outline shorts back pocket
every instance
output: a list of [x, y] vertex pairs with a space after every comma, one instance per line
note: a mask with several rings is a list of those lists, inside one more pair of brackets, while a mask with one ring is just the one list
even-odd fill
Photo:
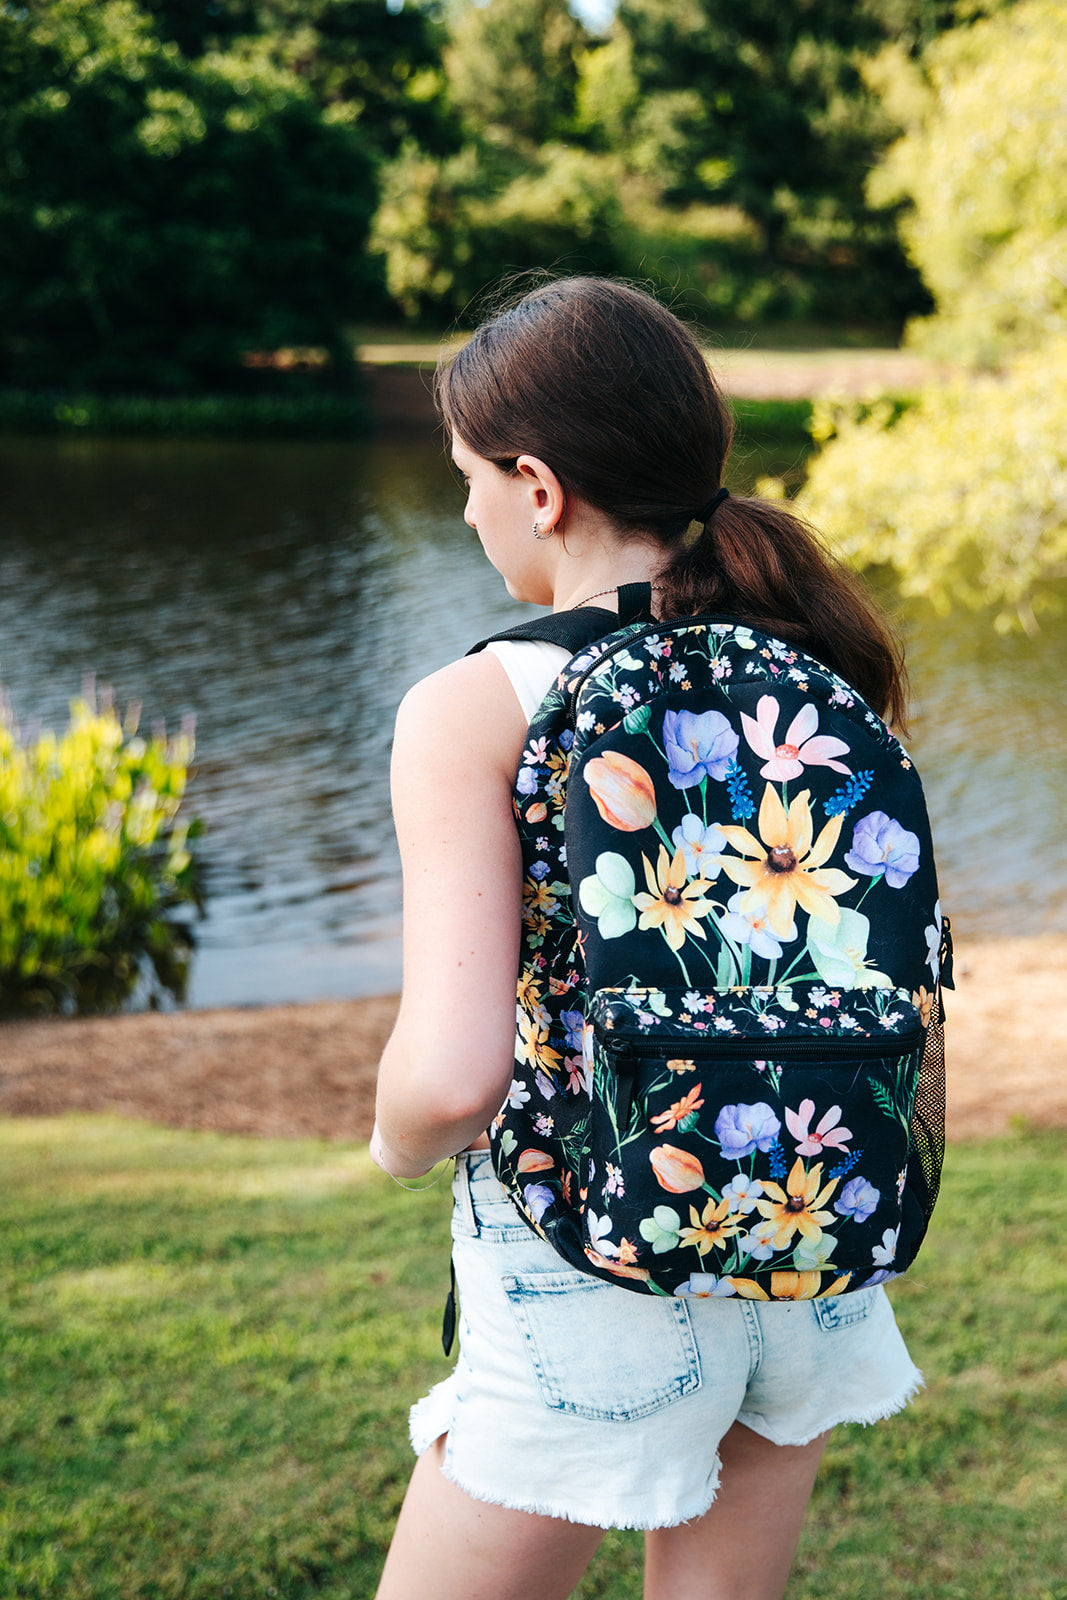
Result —
[[873, 1287], [842, 1296], [829, 1297], [813, 1300], [811, 1304], [817, 1320], [824, 1331], [832, 1331], [862, 1321], [869, 1315], [874, 1303], [877, 1288]]
[[580, 1272], [562, 1271], [558, 1273], [508, 1274], [501, 1280], [536, 1375], [543, 1400], [549, 1408], [592, 1420], [627, 1421], [646, 1416], [701, 1387], [700, 1362], [688, 1308], [682, 1300], [640, 1299]]

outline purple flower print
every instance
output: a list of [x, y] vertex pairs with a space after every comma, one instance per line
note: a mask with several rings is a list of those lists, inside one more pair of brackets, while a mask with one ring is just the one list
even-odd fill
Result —
[[664, 715], [663, 728], [664, 745], [669, 764], [669, 779], [674, 788], [683, 789], [695, 786], [710, 777], [723, 782], [739, 745], [739, 736], [731, 727], [727, 718], [715, 710], [699, 714], [684, 711], [676, 712], [668, 710]]
[[880, 1191], [863, 1178], [858, 1176], [847, 1182], [834, 1203], [834, 1210], [843, 1217], [849, 1217], [858, 1224], [866, 1221], [874, 1212], [880, 1200]]
[[902, 888], [919, 867], [920, 845], [918, 837], [879, 810], [859, 820], [854, 829], [851, 849], [844, 858], [847, 866], [853, 871], [873, 877], [883, 875], [891, 888]]
[[539, 1222], [547, 1210], [553, 1204], [554, 1196], [550, 1188], [543, 1184], [532, 1184], [526, 1186], [523, 1191], [527, 1206], [534, 1219]]
[[560, 1013], [560, 1019], [566, 1030], [566, 1049], [572, 1051], [581, 1051], [584, 1020], [584, 1014], [579, 1010], [567, 1010]]
[[782, 1124], [765, 1102], [752, 1105], [741, 1104], [724, 1106], [716, 1118], [715, 1131], [724, 1159], [737, 1160], [750, 1155], [758, 1148], [764, 1153], [768, 1152], [778, 1136]]

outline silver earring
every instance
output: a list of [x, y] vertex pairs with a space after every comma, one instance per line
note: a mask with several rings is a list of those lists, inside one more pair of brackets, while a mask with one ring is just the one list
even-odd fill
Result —
[[540, 521], [535, 521], [532, 526], [532, 532], [534, 539], [543, 540], [551, 537], [552, 531], [551, 529], [544, 533], [541, 532], [541, 525]]

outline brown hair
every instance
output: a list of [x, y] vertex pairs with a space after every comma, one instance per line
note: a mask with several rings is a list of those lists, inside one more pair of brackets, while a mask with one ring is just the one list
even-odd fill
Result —
[[840, 673], [887, 719], [903, 727], [907, 686], [901, 650], [872, 599], [856, 579], [831, 556], [808, 526], [784, 503], [731, 495], [715, 508], [695, 543], [683, 538], [690, 523], [718, 490], [732, 441], [733, 417], [687, 327], [649, 295], [612, 280], [572, 276], [538, 286], [481, 325], [466, 346], [436, 375], [435, 396], [445, 427], [475, 453], [512, 473], [520, 453], [531, 453], [553, 468], [564, 489], [610, 517], [620, 535], [653, 540], [666, 557], [657, 579], [661, 616], [718, 613], [786, 637]]

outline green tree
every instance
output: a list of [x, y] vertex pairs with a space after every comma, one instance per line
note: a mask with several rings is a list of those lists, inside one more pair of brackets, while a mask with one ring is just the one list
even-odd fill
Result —
[[1067, 10], [1062, 0], [1030, 0], [995, 17], [949, 33], [926, 55], [924, 78], [895, 56], [886, 63], [880, 82], [908, 130], [870, 181], [874, 198], [909, 205], [902, 222], [903, 237], [936, 302], [936, 314], [913, 327], [911, 338], [933, 354], [994, 366], [1002, 355], [1067, 333]]
[[567, 135], [573, 127], [578, 52], [587, 35], [564, 0], [487, 0], [466, 5], [457, 13], [444, 54], [450, 96], [469, 137], [487, 139], [498, 146], [512, 144], [530, 149]]
[[901, 415], [887, 402], [858, 407], [853, 403], [824, 401], [816, 405], [815, 436], [828, 442], [813, 463], [799, 503], [806, 516], [832, 536], [837, 553], [859, 567], [881, 567], [895, 575], [902, 593], [926, 599], [942, 614], [957, 605], [992, 611], [999, 629], [1020, 625], [1031, 633], [1041, 612], [1059, 607], [1067, 574], [1067, 338], [1019, 359], [1005, 376], [973, 375], [930, 387]]
[[274, 63], [299, 77], [323, 105], [344, 105], [357, 113], [359, 131], [366, 144], [382, 157], [394, 157], [404, 140], [413, 137], [427, 150], [453, 149], [455, 141], [442, 110], [443, 75], [440, 58], [443, 30], [436, 3], [407, 3], [394, 10], [382, 0], [199, 0], [140, 0], [141, 8], [152, 16], [161, 39], [175, 42], [186, 58], [230, 50], [241, 40], [256, 40]]
[[679, 0], [622, 0], [602, 70], [594, 56], [584, 75], [581, 103], [588, 131], [609, 147], [629, 154], [635, 170], [659, 181], [664, 202], [675, 207], [696, 203], [739, 208], [756, 231], [763, 272], [791, 275], [795, 307], [885, 318], [921, 309], [928, 303], [918, 275], [905, 261], [896, 236], [894, 208], [869, 204], [864, 184], [871, 165], [897, 129], [862, 76], [862, 62], [880, 50], [891, 30], [912, 51], [952, 20], [955, 8], [942, 0]]
[[800, 500], [806, 513], [832, 534], [843, 553], [860, 565], [883, 565], [895, 573], [905, 593], [925, 596], [941, 611], [956, 603], [995, 608], [997, 625], [1034, 628], [1041, 610], [1062, 605], [1067, 567], [1067, 140], [1067, 7], [1059, 0], [1029, 0], [937, 42], [926, 57], [924, 76], [901, 70], [900, 59], [889, 62], [899, 98], [908, 102], [911, 127], [874, 183], [913, 202], [906, 235], [936, 297], [938, 311], [918, 329], [926, 346], [980, 364], [1000, 363], [998, 375], [974, 373], [928, 388], [914, 408], [825, 406], [817, 417], [817, 435], [826, 441]]
[[340, 369], [348, 359], [344, 330], [376, 283], [363, 249], [376, 198], [375, 164], [350, 105], [322, 106], [306, 84], [252, 39], [189, 60], [174, 42], [160, 37], [149, 15], [131, 0], [53, 0], [31, 12], [0, 11], [0, 376], [10, 383], [173, 390], [234, 383], [246, 351], [287, 345], [326, 347]]
[[384, 172], [381, 205], [375, 221], [370, 247], [384, 258], [387, 290], [408, 318], [416, 320], [467, 314], [487, 287], [512, 272], [548, 266], [614, 271], [623, 265], [618, 243], [625, 227], [614, 168], [603, 159], [564, 145], [545, 146], [532, 166], [512, 177], [472, 144], [444, 161], [425, 155], [412, 144]]
[[564, 0], [470, 0], [454, 11], [443, 55], [450, 99], [464, 143], [456, 153], [438, 158], [411, 141], [383, 173], [382, 202], [373, 228], [372, 249], [384, 258], [387, 289], [407, 317], [415, 319], [464, 314], [488, 286], [509, 273], [546, 266], [613, 272], [631, 264], [623, 246], [625, 216], [618, 194], [623, 173], [617, 159], [575, 143], [575, 111], [580, 55], [589, 37]]

